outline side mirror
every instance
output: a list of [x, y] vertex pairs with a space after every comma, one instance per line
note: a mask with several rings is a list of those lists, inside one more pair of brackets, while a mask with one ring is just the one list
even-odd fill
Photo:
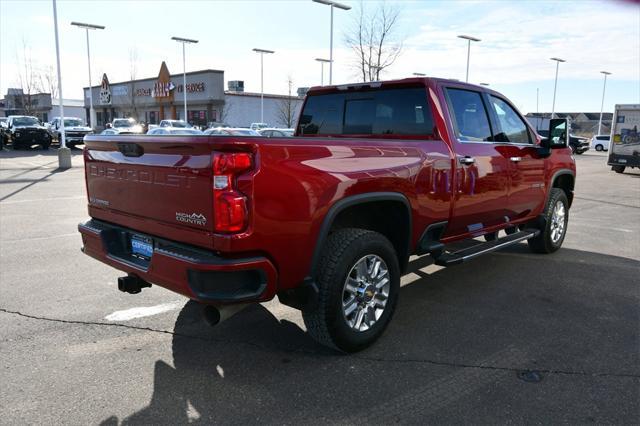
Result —
[[546, 148], [553, 149], [563, 148], [567, 147], [568, 121], [565, 119], [551, 119], [549, 123], [548, 137], [542, 140], [541, 145]]

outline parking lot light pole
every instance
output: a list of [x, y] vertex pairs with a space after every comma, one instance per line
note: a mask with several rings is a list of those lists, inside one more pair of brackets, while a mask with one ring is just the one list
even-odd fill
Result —
[[466, 80], [464, 81], [468, 82], [469, 80], [469, 71], [470, 51], [470, 47], [471, 41], [478, 42], [482, 41], [481, 40], [481, 39], [466, 35], [459, 35], [458, 38], [461, 38], [467, 40], [468, 44], [467, 54], [466, 75]]
[[186, 71], [185, 48], [185, 44], [193, 44], [198, 43], [198, 40], [189, 39], [178, 37], [172, 37], [171, 39], [178, 42], [182, 43], [183, 63], [183, 89], [184, 111], [184, 121], [188, 124], [187, 115], [187, 102]]
[[333, 13], [334, 7], [344, 10], [350, 10], [352, 7], [330, 0], [311, 0], [314, 2], [330, 6], [330, 46], [329, 69], [329, 85], [333, 84], [332, 83], [332, 78], [333, 56]]
[[601, 134], [601, 130], [603, 113], [603, 108], [605, 96], [606, 86], [607, 76], [612, 74], [610, 72], [606, 71], [601, 71], [601, 72], [604, 76], [603, 94], [602, 95], [601, 108], [599, 120], [597, 136]]
[[95, 113], [92, 94], [91, 71], [90, 49], [89, 36], [89, 30], [105, 29], [104, 26], [85, 23], [75, 22], [71, 22], [71, 26], [72, 25], [85, 29], [86, 33], [87, 58], [88, 60], [89, 86], [90, 114], [89, 115], [90, 126], [93, 128], [95, 121]]
[[566, 61], [560, 58], [552, 57], [554, 58], [550, 58], [551, 60], [556, 61], [556, 68], [555, 79], [553, 97], [552, 106], [551, 119], [554, 119], [555, 107], [556, 93], [558, 77], [559, 65], [562, 62], [566, 62]]
[[52, 0], [54, 20], [54, 28], [56, 52], [57, 72], [59, 103], [59, 107], [61, 118], [60, 135], [60, 147], [58, 150], [59, 169], [68, 169], [72, 167], [71, 160], [71, 154], [70, 149], [66, 147], [66, 139], [64, 123], [64, 117], [63, 94], [61, 81], [59, 43], [57, 19], [57, 11], [56, 0]]
[[260, 53], [261, 73], [261, 115], [260, 122], [264, 124], [264, 99], [263, 78], [263, 57], [265, 53], [267, 54], [271, 54], [275, 53], [274, 51], [256, 48], [254, 48], [253, 51], [259, 53]]
[[329, 62], [331, 61], [327, 59], [317, 58], [315, 60], [321, 63], [321, 86], [325, 85], [324, 84], [324, 64]]

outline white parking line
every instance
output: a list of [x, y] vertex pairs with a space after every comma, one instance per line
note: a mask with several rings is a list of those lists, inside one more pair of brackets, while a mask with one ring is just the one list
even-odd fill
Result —
[[151, 316], [177, 309], [184, 305], [184, 301], [176, 301], [149, 307], [137, 307], [119, 311], [116, 311], [106, 316], [104, 319], [108, 321], [128, 321], [133, 319]]
[[75, 233], [62, 234], [50, 236], [42, 237], [38, 237], [26, 238], [16, 239], [2, 240], [2, 243], [23, 242], [27, 242], [52, 239], [67, 237], [78, 237], [80, 236], [79, 232], [73, 232]]

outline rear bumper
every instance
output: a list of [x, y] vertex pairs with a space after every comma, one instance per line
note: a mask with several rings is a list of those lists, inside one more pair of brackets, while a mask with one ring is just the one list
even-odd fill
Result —
[[[82, 252], [117, 269], [137, 276], [146, 281], [163, 287], [203, 303], [235, 303], [258, 302], [269, 300], [274, 297], [277, 285], [277, 272], [272, 263], [265, 257], [256, 257], [236, 259], [227, 259], [216, 255], [212, 252], [195, 247], [139, 233], [133, 230], [97, 220], [91, 220], [78, 226], [83, 242]], [[140, 235], [153, 239], [153, 253], [150, 259], [135, 257], [130, 250], [130, 238], [132, 234]]]

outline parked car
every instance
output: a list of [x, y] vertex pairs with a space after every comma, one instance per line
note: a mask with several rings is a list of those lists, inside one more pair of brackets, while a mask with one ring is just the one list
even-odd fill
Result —
[[589, 150], [590, 148], [589, 139], [573, 135], [570, 134], [569, 146], [574, 154], [580, 155]]
[[[84, 253], [126, 273], [118, 281], [118, 290], [135, 294], [154, 283], [204, 304], [204, 315], [212, 325], [249, 305], [278, 297], [282, 303], [301, 310], [307, 331], [322, 344], [346, 352], [360, 351], [379, 338], [392, 318], [400, 293], [400, 277], [407, 272], [410, 255], [430, 255], [437, 265], [448, 267], [470, 261], [480, 255], [525, 241], [534, 253], [553, 253], [561, 247], [566, 234], [577, 168], [567, 144], [568, 120], [550, 119], [548, 138], [541, 139], [508, 99], [490, 88], [444, 79], [412, 78], [402, 80], [312, 88], [306, 95], [295, 136], [275, 142], [265, 137], [178, 137], [158, 149], [152, 140], [115, 140], [88, 135], [84, 159], [90, 221], [79, 225]], [[504, 231], [508, 235], [482, 243], [474, 238]], [[545, 259], [537, 258], [538, 270], [545, 270]], [[470, 243], [463, 250], [452, 242]], [[118, 153], [132, 153], [124, 162]], [[493, 266], [479, 261], [476, 268]]]
[[0, 150], [3, 149], [4, 145], [8, 142], [4, 139], [9, 137], [6, 135], [7, 131], [7, 122], [8, 118], [6, 117], [0, 117]]
[[159, 127], [164, 127], [183, 128], [192, 128], [191, 124], [188, 123], [183, 120], [163, 120], [159, 123]]
[[37, 117], [29, 116], [14, 115], [8, 117], [6, 134], [7, 136], [6, 141], [11, 143], [14, 150], [22, 148], [30, 147], [36, 144], [46, 150], [51, 145], [52, 139], [48, 129], [43, 125]]
[[259, 130], [260, 135], [267, 137], [291, 137], [294, 135], [295, 129], [286, 129], [270, 128], [267, 128]]
[[249, 129], [245, 128], [224, 128], [220, 127], [218, 128], [208, 129], [204, 131], [204, 134], [209, 135], [223, 135], [244, 136], [260, 136], [260, 133], [254, 130]]
[[594, 135], [591, 140], [590, 147], [596, 150], [597, 151], [608, 151], [610, 142], [610, 135]]
[[110, 128], [116, 129], [122, 132], [127, 132], [135, 134], [143, 134], [143, 127], [133, 118], [117, 118], [112, 120], [110, 124]]
[[[93, 133], [92, 128], [85, 125], [85, 124], [81, 118], [71, 117], [64, 117], [65, 139], [65, 143], [67, 147], [72, 148], [78, 144], [82, 144], [84, 136]], [[54, 139], [60, 141], [61, 127], [61, 121], [60, 117], [55, 117], [49, 124], [49, 131]]]
[[127, 128], [123, 129], [113, 128], [106, 128], [98, 135], [131, 135], [136, 134]]
[[255, 130], [259, 130], [271, 127], [266, 123], [251, 123], [250, 128], [250, 129]]
[[157, 127], [148, 131], [146, 135], [201, 135], [204, 133], [201, 131], [193, 128], [175, 127]]
[[224, 127], [232, 127], [226, 123], [222, 122], [209, 122], [207, 125], [207, 129], [213, 128]]

